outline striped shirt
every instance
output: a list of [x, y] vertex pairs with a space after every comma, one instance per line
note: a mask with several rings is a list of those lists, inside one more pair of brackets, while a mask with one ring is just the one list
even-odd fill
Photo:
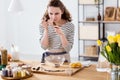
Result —
[[[61, 49], [69, 53], [69, 52], [72, 48], [74, 40], [74, 25], [70, 22], [68, 22], [66, 23], [61, 26], [61, 28], [64, 34], [68, 41], [68, 45], [67, 45], [64, 47], [62, 47], [62, 45], [59, 35], [55, 32], [53, 27], [52, 26], [48, 26], [48, 32], [49, 46], [47, 47], [43, 47], [45, 46], [41, 45], [42, 48], [46, 50], [47, 49], [49, 50], [53, 49], [57, 50], [55, 49]], [[44, 30], [42, 26], [39, 26], [40, 34], [41, 35], [40, 40], [41, 40]]]

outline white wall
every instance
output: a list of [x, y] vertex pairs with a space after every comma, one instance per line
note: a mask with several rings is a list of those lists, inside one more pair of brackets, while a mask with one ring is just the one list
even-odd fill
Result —
[[5, 45], [6, 47], [6, 26], [5, 21], [4, 8], [4, 1], [2, 0], [0, 0], [0, 46]]
[[[39, 43], [39, 26], [40, 20], [44, 13], [46, 9], [46, 6], [48, 2], [48, 0], [20, 0], [23, 6], [24, 10], [22, 14], [20, 15], [16, 15], [8, 12], [7, 10], [11, 0], [0, 0], [0, 33], [0, 45], [2, 45], [7, 48], [10, 53], [10, 50], [11, 44], [14, 44], [18, 46], [20, 50], [21, 53], [28, 54], [41, 54], [44, 50], [41, 49]], [[73, 48], [71, 52], [71, 57], [77, 57], [78, 55], [78, 22], [78, 0], [61, 0], [66, 6], [72, 15], [73, 19], [73, 23], [75, 24], [75, 33], [74, 44]], [[115, 30], [119, 31], [119, 25], [116, 25], [106, 24], [106, 29], [108, 30], [112, 30], [116, 27], [112, 27], [114, 26], [118, 27]], [[116, 0], [105, 0], [106, 5], [113, 4], [111, 5], [116, 5]], [[81, 18], [83, 17], [81, 16], [80, 16]]]
[[[14, 44], [18, 46], [20, 50], [21, 53], [26, 54], [38, 54], [36, 55], [43, 53], [43, 51], [45, 50], [41, 49], [39, 41], [39, 26], [41, 18], [43, 15], [46, 9], [46, 6], [49, 0], [20, 0], [22, 4], [24, 10], [22, 14], [20, 15], [13, 14], [8, 12], [7, 10], [11, 0], [0, 0], [2, 3], [0, 1], [0, 4], [6, 4], [3, 6], [4, 5], [0, 5], [1, 7], [0, 7], [4, 14], [0, 13], [0, 17], [2, 16], [2, 18], [0, 18], [0, 20], [4, 22], [2, 23], [0, 23], [0, 25], [4, 25], [0, 27], [0, 28], [4, 29], [2, 30], [0, 29], [1, 30], [3, 34], [1, 34], [3, 37], [4, 38], [0, 38], [0, 40], [7, 41], [5, 45], [3, 44], [8, 50], [10, 52], [11, 43], [12, 44]], [[78, 46], [77, 41], [78, 41], [77, 37], [78, 19], [77, 14], [78, 16], [78, 4], [78, 0], [61, 0], [66, 6], [70, 12], [73, 18], [73, 22], [75, 26], [75, 39], [73, 48], [71, 52], [71, 56], [77, 57], [78, 55]], [[0, 42], [3, 43], [5, 42]]]

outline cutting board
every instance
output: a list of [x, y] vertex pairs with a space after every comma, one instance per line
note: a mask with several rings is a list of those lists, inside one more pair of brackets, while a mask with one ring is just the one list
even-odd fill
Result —
[[75, 74], [77, 72], [83, 69], [84, 67], [79, 68], [81, 67], [77, 68], [70, 68], [69, 65], [63, 65], [59, 67], [57, 67], [57, 68], [46, 64], [44, 65], [37, 65], [32, 67], [31, 70], [33, 73], [45, 74], [54, 75], [67, 76], [71, 76]]

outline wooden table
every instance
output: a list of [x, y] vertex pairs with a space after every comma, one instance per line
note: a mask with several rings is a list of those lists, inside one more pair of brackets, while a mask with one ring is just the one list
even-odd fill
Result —
[[[46, 74], [34, 73], [33, 72], [33, 76], [27, 79], [23, 79], [26, 80], [109, 80], [109, 74], [105, 72], [97, 72], [96, 70], [96, 66], [94, 65], [90, 65], [92, 66], [83, 69], [71, 76], [59, 76]], [[23, 61], [26, 63], [31, 65], [32, 66], [39, 64], [40, 64], [40, 62], [34, 61]], [[4, 80], [2, 79], [0, 78], [0, 80]]]

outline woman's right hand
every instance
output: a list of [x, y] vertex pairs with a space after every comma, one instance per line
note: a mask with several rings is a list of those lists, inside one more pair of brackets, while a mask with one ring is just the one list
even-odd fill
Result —
[[48, 24], [50, 26], [54, 26], [53, 21], [54, 20], [48, 19], [49, 20], [43, 19], [41, 23], [41, 24], [44, 28], [45, 29], [49, 28], [48, 27]]
[[48, 28], [48, 23], [44, 18], [41, 22], [41, 24], [45, 30], [46, 29]]

